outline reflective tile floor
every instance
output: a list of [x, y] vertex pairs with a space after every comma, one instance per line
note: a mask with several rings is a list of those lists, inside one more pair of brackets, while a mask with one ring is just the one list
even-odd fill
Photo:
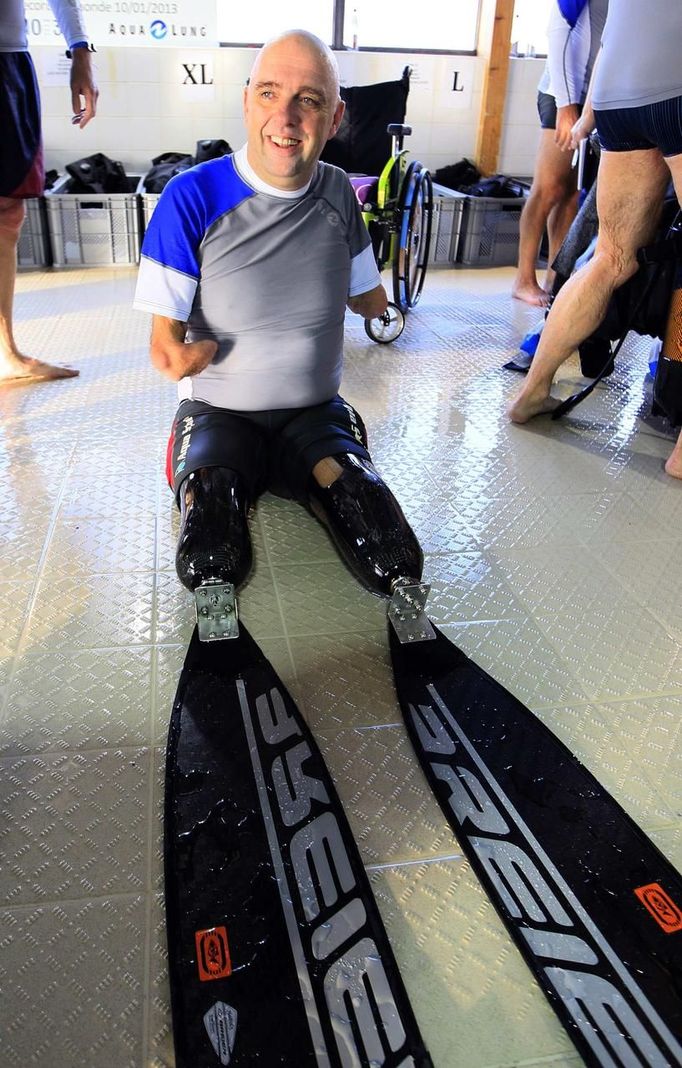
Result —
[[[2, 1067], [48, 1064], [57, 1068], [159, 1068], [173, 1064], [166, 981], [161, 849], [164, 746], [170, 707], [193, 622], [192, 606], [173, 573], [175, 518], [162, 473], [164, 446], [174, 408], [174, 389], [147, 366], [147, 318], [130, 310], [134, 271], [90, 269], [19, 276], [16, 331], [26, 352], [81, 368], [79, 380], [0, 389], [1, 553], [0, 562], [0, 978], [3, 1024]], [[392, 485], [426, 550], [431, 616], [455, 642], [535, 711], [589, 767], [678, 867], [682, 865], [682, 779], [679, 760], [682, 701], [682, 487], [662, 471], [674, 436], [648, 419], [647, 340], [632, 339], [616, 373], [561, 425], [542, 419], [527, 428], [510, 427], [503, 411], [520, 378], [500, 368], [538, 314], [509, 299], [510, 269], [433, 272], [399, 342], [384, 348], [369, 342], [359, 319], [348, 318], [345, 395], [366, 418], [375, 462]], [[325, 754], [358, 842], [435, 1068], [567, 1067], [581, 1063], [477, 883], [430, 795], [407, 742], [391, 683], [383, 605], [357, 586], [314, 521], [291, 503], [265, 496], [252, 517], [257, 566], [241, 597], [242, 617], [298, 700]], [[567, 366], [565, 393], [578, 376], [578, 364]]]

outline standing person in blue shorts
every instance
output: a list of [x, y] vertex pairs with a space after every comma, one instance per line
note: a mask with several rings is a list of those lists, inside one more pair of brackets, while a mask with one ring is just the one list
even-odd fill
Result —
[[[0, 381], [40, 381], [77, 375], [78, 371], [45, 363], [21, 353], [14, 339], [12, 314], [16, 276], [16, 261], [18, 240], [25, 213], [24, 199], [43, 195], [44, 189], [44, 169], [42, 145], [40, 99], [34, 67], [28, 50], [24, 0], [0, 0], [0, 117], [2, 121], [2, 149], [0, 155]], [[71, 59], [70, 81], [74, 122], [83, 129], [95, 114], [98, 94], [94, 80], [90, 52], [91, 47], [84, 27], [79, 0], [48, 0], [66, 41]]]
[[576, 214], [578, 193], [575, 170], [572, 166], [571, 131], [579, 116], [585, 100], [607, 13], [608, 0], [552, 0], [548, 32], [548, 60], [538, 88], [538, 111], [542, 129], [531, 189], [521, 217], [518, 267], [512, 288], [512, 296], [533, 305], [548, 305], [553, 273], [549, 268], [543, 286], [537, 284], [536, 265], [540, 245], [546, 226], [549, 240], [548, 263], [552, 264]]
[[189, 590], [216, 584], [239, 586], [251, 567], [251, 547], [246, 519], [249, 505], [268, 487], [300, 501], [328, 527], [350, 569], [374, 592], [390, 596], [400, 579], [420, 580], [423, 553], [399, 506], [371, 463], [362, 418], [338, 393], [342, 369], [345, 306], [367, 319], [383, 314], [388, 304], [362, 216], [346, 173], [318, 160], [324, 144], [337, 130], [343, 114], [336, 63], [328, 46], [306, 31], [291, 31], [266, 44], [257, 56], [243, 99], [248, 144], [235, 153], [200, 165], [173, 178], [165, 188], [145, 233], [135, 306], [153, 314], [151, 358], [156, 369], [179, 385], [180, 404], [169, 441], [167, 476], [182, 512], [175, 568]]
[[[613, 292], [637, 272], [636, 251], [653, 239], [665, 193], [671, 177], [678, 199], [682, 205], [682, 66], [679, 59], [682, 40], [682, 4], [661, 0], [610, 0], [601, 53], [597, 61], [589, 106], [593, 109], [601, 150], [597, 195], [599, 230], [594, 257], [561, 288], [547, 318], [529, 374], [509, 413], [513, 422], [524, 423], [536, 415], [550, 412], [561, 402], [550, 393], [555, 371], [601, 323]], [[664, 467], [669, 475], [682, 479], [682, 433]], [[584, 136], [591, 122], [588, 118], [579, 122], [575, 136]]]

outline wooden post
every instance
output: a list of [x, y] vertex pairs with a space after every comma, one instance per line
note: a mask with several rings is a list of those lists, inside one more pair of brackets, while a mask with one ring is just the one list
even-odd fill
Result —
[[482, 0], [479, 31], [478, 52], [486, 61], [475, 156], [475, 163], [483, 175], [489, 175], [497, 171], [503, 117], [506, 97], [514, 4], [514, 0]]

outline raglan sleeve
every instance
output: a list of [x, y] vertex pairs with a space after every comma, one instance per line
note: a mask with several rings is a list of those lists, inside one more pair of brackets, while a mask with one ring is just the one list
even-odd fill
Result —
[[205, 231], [205, 212], [193, 175], [186, 171], [172, 178], [163, 191], [151, 217], [144, 238], [133, 307], [139, 310], [185, 322], [189, 319], [200, 276], [199, 250]]
[[81, 5], [77, 0], [49, 0], [50, 7], [63, 35], [69, 49], [76, 43], [90, 40], [86, 31]]
[[588, 3], [574, 0], [569, 4], [564, 0], [553, 0], [548, 27], [548, 62], [550, 77], [550, 92], [555, 98], [557, 107], [564, 107], [570, 104], [580, 104], [584, 101], [589, 74], [591, 43], [591, 31], [589, 7]]

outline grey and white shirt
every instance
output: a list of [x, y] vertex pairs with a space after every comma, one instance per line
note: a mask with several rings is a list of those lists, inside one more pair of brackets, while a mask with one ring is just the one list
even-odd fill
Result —
[[179, 396], [237, 410], [261, 410], [308, 406], [326, 401], [337, 394], [342, 373], [344, 316], [347, 299], [375, 288], [381, 281], [359, 206], [345, 172], [320, 162], [309, 185], [291, 195], [265, 185], [252, 173], [245, 150], [202, 164], [172, 178], [162, 194], [145, 235], [134, 307], [188, 324], [187, 341], [211, 338], [219, 344], [215, 359], [202, 372], [179, 382]]

